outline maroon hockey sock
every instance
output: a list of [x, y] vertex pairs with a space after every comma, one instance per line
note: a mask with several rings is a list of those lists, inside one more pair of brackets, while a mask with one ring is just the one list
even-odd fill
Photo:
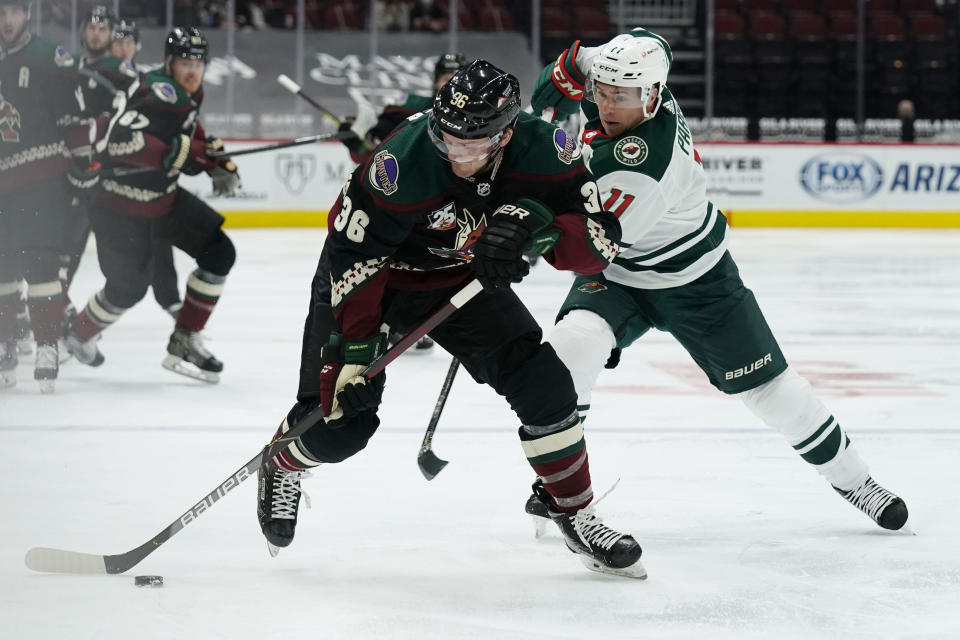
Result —
[[16, 282], [11, 283], [0, 283], [0, 342], [7, 342], [14, 339], [16, 333], [17, 319], [17, 315], [21, 306], [19, 289]]
[[102, 290], [91, 297], [84, 309], [78, 313], [71, 326], [74, 333], [84, 341], [90, 340], [119, 319], [125, 310], [113, 305], [106, 300], [104, 292]]
[[176, 324], [192, 331], [199, 331], [203, 329], [217, 303], [224, 287], [225, 277], [211, 274], [197, 270], [190, 275], [187, 281], [186, 293], [183, 304], [177, 316]]
[[526, 456], [531, 466], [543, 482], [543, 486], [553, 499], [554, 507], [563, 512], [573, 513], [588, 505], [593, 498], [588, 458], [582, 427], [579, 421], [564, 430], [540, 436], [531, 435], [524, 427], [520, 429], [522, 444]]
[[[313, 460], [302, 451], [298, 441], [292, 441], [288, 447], [273, 457], [272, 461], [277, 467], [290, 472], [304, 471], [320, 464], [320, 462]], [[274, 441], [282, 436], [285, 432], [289, 430], [288, 422], [285, 418], [271, 440]]]
[[28, 295], [27, 304], [30, 312], [31, 326], [37, 344], [55, 344], [62, 334], [63, 315], [66, 303], [61, 284], [59, 279], [44, 283], [32, 283], [28, 285]]

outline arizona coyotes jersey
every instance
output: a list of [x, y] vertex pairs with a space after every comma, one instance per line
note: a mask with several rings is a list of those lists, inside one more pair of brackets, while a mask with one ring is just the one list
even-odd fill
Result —
[[27, 43], [13, 50], [0, 52], [0, 193], [9, 192], [65, 174], [66, 166], [63, 128], [71, 123], [80, 110], [77, 95], [80, 80], [77, 74], [75, 60], [67, 50], [35, 35], [31, 35]]
[[382, 143], [368, 161], [356, 168], [329, 214], [329, 237], [324, 251], [331, 284], [331, 301], [340, 330], [346, 339], [364, 339], [377, 331], [381, 323], [380, 301], [387, 287], [398, 289], [431, 289], [454, 286], [469, 279], [473, 245], [499, 205], [516, 203], [522, 197], [537, 199], [557, 214], [552, 227], [562, 232], [559, 241], [545, 257], [555, 268], [597, 274], [609, 264], [616, 252], [619, 227], [614, 217], [601, 209], [598, 188], [583, 163], [576, 140], [562, 130], [522, 112], [510, 140], [497, 164], [483, 173], [467, 180], [454, 176], [449, 162], [437, 152], [428, 131], [429, 117], [420, 112]]
[[[103, 156], [105, 172], [100, 184], [98, 204], [112, 211], [139, 217], [156, 217], [168, 213], [175, 196], [178, 175], [171, 176], [162, 166], [163, 158], [168, 152], [174, 137], [182, 134], [203, 139], [204, 135], [196, 120], [203, 96], [202, 87], [196, 94], [190, 95], [160, 69], [141, 76], [127, 103], [125, 111], [120, 115], [110, 130]], [[123, 176], [110, 176], [109, 168], [129, 166], [150, 168], [154, 170]]]
[[585, 162], [597, 179], [604, 208], [618, 216], [623, 231], [619, 255], [603, 273], [610, 280], [633, 287], [653, 289], [673, 287], [689, 283], [704, 274], [720, 260], [727, 246], [727, 226], [725, 217], [706, 197], [706, 180], [702, 165], [680, 107], [668, 89], [663, 87], [661, 106], [655, 117], [612, 139], [602, 132], [595, 104], [585, 101], [581, 107], [588, 119], [583, 135]]

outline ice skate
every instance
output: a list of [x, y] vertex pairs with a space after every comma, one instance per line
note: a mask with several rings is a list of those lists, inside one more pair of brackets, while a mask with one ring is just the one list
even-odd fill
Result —
[[39, 383], [41, 393], [46, 394], [55, 392], [55, 385], [58, 374], [59, 364], [59, 352], [57, 343], [51, 343], [49, 344], [38, 344], [37, 346], [34, 375], [34, 379]]
[[167, 355], [161, 364], [164, 368], [179, 374], [213, 384], [219, 383], [219, 374], [223, 369], [223, 364], [206, 349], [199, 332], [177, 327], [171, 335], [167, 348]]
[[553, 510], [550, 496], [542, 485], [542, 481], [538, 480], [534, 485], [534, 495], [547, 509], [548, 515], [558, 526], [570, 551], [580, 556], [582, 562], [588, 569], [602, 573], [645, 580], [647, 574], [640, 560], [642, 549], [632, 536], [618, 532], [603, 524], [601, 518], [596, 514], [594, 505], [587, 506], [573, 514], [558, 512]]
[[533, 522], [535, 538], [539, 538], [545, 535], [550, 516], [548, 506], [537, 497], [536, 493], [532, 493], [527, 500], [525, 506], [525, 512], [531, 516]]
[[258, 505], [257, 512], [262, 532], [266, 538], [270, 555], [274, 557], [279, 553], [279, 549], [290, 545], [294, 537], [297, 520], [299, 501], [302, 494], [309, 509], [310, 505], [309, 496], [302, 491], [299, 481], [311, 475], [308, 471], [291, 472], [278, 468], [272, 461], [268, 461], [258, 470]]
[[105, 359], [103, 355], [99, 350], [96, 343], [99, 339], [99, 335], [89, 340], [85, 341], [70, 328], [62, 340], [67, 351], [83, 364], [94, 367], [102, 365]]
[[842, 497], [867, 515], [884, 529], [893, 530], [898, 530], [904, 527], [908, 518], [908, 510], [903, 500], [891, 492], [878, 485], [869, 475], [864, 482], [855, 489], [846, 491], [833, 487]]
[[7, 342], [0, 342], [0, 389], [10, 388], [16, 385], [16, 368], [18, 364], [18, 349], [16, 340], [12, 340]]
[[[404, 354], [425, 354], [430, 352], [434, 346], [435, 342], [430, 337], [425, 335], [417, 341], [413, 347], [408, 349]], [[388, 339], [389, 347], [391, 347], [401, 340], [405, 335], [395, 332], [391, 332]]]

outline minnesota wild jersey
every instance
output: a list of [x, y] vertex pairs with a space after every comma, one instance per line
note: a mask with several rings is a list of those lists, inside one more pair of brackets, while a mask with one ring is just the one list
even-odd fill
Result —
[[620, 253], [604, 274], [609, 280], [637, 288], [667, 288], [689, 283], [705, 273], [719, 261], [727, 247], [726, 218], [706, 197], [706, 180], [702, 165], [680, 107], [667, 87], [663, 87], [661, 106], [655, 117], [614, 138], [606, 137], [601, 128], [595, 104], [584, 101], [582, 107], [588, 119], [583, 135], [585, 162], [597, 179], [604, 207], [619, 218], [623, 232]]
[[430, 119], [422, 111], [388, 137], [365, 163], [356, 168], [330, 213], [329, 234], [325, 248], [331, 285], [330, 297], [340, 329], [346, 339], [363, 339], [376, 332], [380, 324], [380, 301], [386, 288], [422, 290], [451, 287], [469, 279], [473, 245], [485, 228], [489, 217], [500, 205], [514, 203], [522, 197], [540, 200], [557, 215], [552, 226], [561, 232], [561, 239], [545, 257], [555, 268], [588, 273], [600, 273], [615, 255], [619, 229], [615, 218], [602, 210], [597, 187], [582, 161], [576, 140], [564, 131], [522, 112], [509, 142], [494, 166], [467, 180], [454, 176], [449, 162], [438, 153], [428, 129]]

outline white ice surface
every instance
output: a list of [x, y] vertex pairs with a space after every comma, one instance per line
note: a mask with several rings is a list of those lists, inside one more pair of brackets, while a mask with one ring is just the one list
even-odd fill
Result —
[[[22, 556], [33, 545], [116, 555], [147, 541], [255, 454], [289, 408], [295, 393], [303, 318], [323, 232], [310, 230], [231, 231], [240, 257], [207, 331], [210, 348], [226, 363], [221, 385], [211, 386], [176, 376], [160, 367], [171, 323], [149, 297], [107, 332], [100, 345], [108, 360], [99, 370], [65, 363], [54, 396], [41, 396], [32, 378], [32, 358], [22, 359], [17, 387], [0, 393], [0, 505], [0, 639], [331, 638], [719, 638], [960, 638], [960, 389], [960, 235], [955, 231], [737, 230], [731, 248], [794, 367], [807, 376], [858, 445], [877, 479], [906, 498], [915, 535], [885, 533], [839, 498], [776, 434], [766, 429], [737, 400], [713, 391], [685, 353], [665, 334], [650, 334], [626, 353], [618, 370], [603, 373], [587, 429], [594, 483], [599, 492], [623, 478], [599, 509], [611, 525], [634, 534], [644, 547], [647, 582], [602, 576], [585, 570], [554, 531], [538, 542], [522, 509], [532, 476], [516, 440], [516, 422], [501, 399], [460, 372], [434, 442], [436, 453], [451, 463], [433, 482], [423, 481], [414, 459], [449, 360], [443, 352], [401, 359], [389, 367], [382, 428], [365, 451], [342, 465], [322, 467], [305, 485], [314, 507], [302, 511], [296, 541], [276, 559], [269, 558], [255, 518], [255, 481], [248, 481], [124, 576], [40, 575], [25, 569]], [[545, 327], [564, 296], [569, 276], [540, 264], [520, 291]], [[90, 250], [73, 289], [78, 304], [103, 283]], [[134, 588], [133, 575], [163, 574], [164, 588]], [[182, 279], [191, 266], [183, 254], [177, 256]]]

